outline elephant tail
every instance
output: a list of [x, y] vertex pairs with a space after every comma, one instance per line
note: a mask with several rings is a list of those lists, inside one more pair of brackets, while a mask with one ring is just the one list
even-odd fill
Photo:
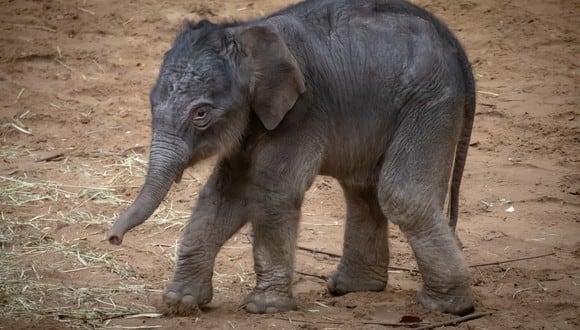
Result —
[[472, 69], [465, 52], [462, 47], [458, 43], [458, 58], [462, 68], [465, 86], [465, 95], [463, 119], [463, 125], [459, 141], [456, 148], [453, 170], [451, 180], [448, 210], [449, 218], [449, 225], [454, 232], [457, 224], [459, 209], [459, 193], [469, 147], [475, 114], [476, 100], [476, 89]]

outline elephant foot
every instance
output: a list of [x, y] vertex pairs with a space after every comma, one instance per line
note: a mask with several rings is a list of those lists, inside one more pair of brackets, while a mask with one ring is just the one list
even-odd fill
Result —
[[200, 307], [207, 304], [212, 300], [213, 290], [211, 285], [192, 285], [189, 283], [177, 283], [173, 282], [168, 285], [162, 297], [163, 299], [162, 312], [167, 315], [186, 316], [194, 315], [198, 313]]
[[275, 294], [271, 292], [253, 292], [246, 297], [243, 303], [247, 312], [256, 314], [284, 312], [297, 309], [296, 303], [293, 297], [285, 295]]
[[461, 316], [474, 312], [473, 300], [473, 296], [470, 288], [457, 288], [444, 293], [437, 293], [425, 287], [417, 294], [417, 299], [425, 308], [436, 311], [441, 311]]
[[372, 273], [376, 276], [374, 276], [359, 274], [350, 274], [347, 272], [339, 269], [331, 274], [328, 278], [327, 283], [327, 287], [330, 293], [334, 295], [343, 295], [350, 292], [373, 291], [383, 291], [387, 284], [388, 275], [386, 272], [380, 275]]

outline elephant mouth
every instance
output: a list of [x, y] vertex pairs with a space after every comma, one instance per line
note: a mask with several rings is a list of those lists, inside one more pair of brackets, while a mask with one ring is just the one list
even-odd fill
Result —
[[178, 184], [181, 182], [184, 171], [182, 171], [178, 173], [174, 181], [177, 185]]

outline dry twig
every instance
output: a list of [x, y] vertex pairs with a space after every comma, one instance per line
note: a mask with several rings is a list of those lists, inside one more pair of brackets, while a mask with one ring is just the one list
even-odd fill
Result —
[[545, 254], [541, 255], [525, 257], [510, 259], [505, 260], [501, 261], [482, 263], [470, 265], [468, 266], [472, 268], [477, 267], [496, 265], [513, 262], [541, 258], [554, 255], [556, 254], [552, 252], [552, 253]]
[[[524, 257], [491, 262], [474, 264], [467, 266], [471, 268], [502, 264], [507, 263], [527, 260], [541, 258], [554, 255], [556, 254], [553, 252], [551, 253], [543, 254], [541, 255]], [[339, 254], [332, 253], [328, 252], [325, 252], [310, 248], [306, 247], [298, 246], [297, 248], [301, 250], [307, 251], [316, 254], [323, 254], [331, 257], [338, 258], [343, 257]], [[406, 271], [411, 272], [418, 272], [418, 270], [416, 269], [397, 266], [388, 266], [389, 269]], [[313, 276], [318, 277], [318, 274]]]
[[481, 94], [488, 95], [496, 97], [500, 96], [499, 95], [499, 94], [487, 91], [476, 91]]
[[95, 14], [95, 12], [87, 9], [85, 8], [78, 7], [78, 11], [79, 10], [86, 13], [94, 16]]
[[57, 152], [40, 158], [35, 161], [38, 162], [47, 162], [56, 160], [60, 160], [63, 156], [64, 158], [64, 153], [62, 152]]
[[326, 255], [332, 257], [339, 258], [343, 257], [341, 255], [328, 252], [325, 252], [310, 248], [301, 246], [297, 246], [298, 249], [316, 254], [321, 254]]
[[287, 321], [291, 323], [294, 322], [306, 323], [313, 324], [334, 324], [339, 325], [344, 324], [344, 322], [336, 321], [312, 321], [300, 319], [290, 318], [291, 317], [286, 318], [282, 317], [272, 317], [275, 319], [283, 320]]
[[421, 330], [432, 329], [445, 326], [454, 326], [456, 325], [467, 321], [476, 319], [493, 314], [493, 312], [487, 311], [488, 312], [484, 312], [474, 313], [457, 318], [447, 321], [440, 322], [416, 328], [417, 330]]
[[[12, 23], [14, 24], [10, 24], [10, 27], [13, 27], [25, 29], [33, 29], [40, 30], [53, 33], [55, 33], [58, 31], [55, 29], [50, 27], [37, 25], [21, 24], [16, 24]], [[3, 28], [3, 30], [6, 30], [8, 28]]]
[[[298, 249], [301, 250], [313, 253], [314, 254], [321, 254], [336, 258], [340, 258], [343, 257], [339, 254], [334, 253], [321, 251], [314, 249], [306, 247], [301, 246], [297, 246]], [[390, 266], [387, 268], [394, 270], [398, 270], [412, 272], [418, 272], [418, 270], [411, 268], [404, 267], [398, 266]], [[310, 276], [319, 277], [320, 279], [320, 275], [312, 275]]]
[[327, 277], [323, 275], [313, 274], [308, 273], [299, 271], [295, 271], [295, 273], [296, 273], [303, 276], [312, 277], [320, 279], [326, 281], [327, 279]]
[[396, 322], [376, 321], [364, 321], [363, 324], [374, 325], [380, 325], [392, 327], [413, 327], [425, 325], [425, 323], [423, 322]]

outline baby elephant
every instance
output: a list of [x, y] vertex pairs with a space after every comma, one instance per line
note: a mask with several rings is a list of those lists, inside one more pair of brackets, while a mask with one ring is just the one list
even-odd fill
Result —
[[[220, 158], [204, 187], [180, 242], [176, 271], [162, 298], [169, 314], [189, 314], [212, 299], [212, 275], [216, 255], [223, 244], [249, 220], [254, 232], [253, 252], [256, 286], [243, 303], [250, 313], [274, 313], [297, 308], [292, 292], [293, 267], [300, 214], [304, 196], [317, 174], [336, 177], [344, 191], [347, 208], [343, 255], [336, 271], [329, 276], [327, 287], [336, 296], [357, 291], [381, 291], [387, 285], [389, 257], [387, 237], [387, 220], [399, 226], [410, 242], [425, 284], [417, 298], [426, 308], [464, 315], [474, 310], [469, 270], [453, 233], [458, 213], [458, 196], [474, 118], [475, 86], [469, 62], [459, 42], [443, 23], [427, 12], [402, 0], [310, 0], [253, 21], [216, 24], [206, 21], [186, 24], [164, 57], [159, 76], [151, 93], [152, 139], [148, 172], [139, 196], [108, 232], [109, 243], [119, 245], [127, 231], [145, 221], [161, 203], [174, 181], [179, 182], [184, 169], [215, 154]], [[443, 211], [449, 189], [449, 221]]]

